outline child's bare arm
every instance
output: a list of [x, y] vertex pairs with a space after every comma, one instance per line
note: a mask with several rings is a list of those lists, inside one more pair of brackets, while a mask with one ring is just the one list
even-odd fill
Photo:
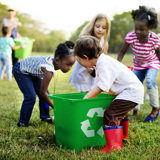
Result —
[[23, 45], [19, 45], [21, 46], [12, 46], [12, 49], [15, 50], [19, 49], [20, 48], [24, 48]]
[[158, 48], [155, 52], [157, 56], [159, 59], [160, 61], [160, 48]]
[[129, 47], [129, 46], [130, 45], [125, 42], [122, 47], [119, 53], [118, 54], [117, 60], [121, 62], [125, 54]]
[[44, 75], [40, 88], [40, 93], [42, 97], [47, 104], [53, 108], [53, 101], [49, 98], [47, 97], [48, 93], [47, 92], [49, 84], [53, 76], [53, 73], [46, 70], [45, 68], [41, 67], [42, 72], [43, 70]]
[[102, 92], [102, 90], [97, 86], [94, 87], [94, 88], [85, 95], [84, 99], [98, 97], [96, 96]]

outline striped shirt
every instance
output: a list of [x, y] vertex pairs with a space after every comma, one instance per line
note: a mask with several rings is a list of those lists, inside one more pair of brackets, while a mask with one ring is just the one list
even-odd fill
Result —
[[133, 61], [134, 69], [137, 70], [141, 70], [149, 68], [153, 68], [154, 69], [159, 70], [160, 66], [160, 62], [159, 59], [156, 54], [155, 51], [156, 50], [159, 48], [160, 44], [160, 40], [159, 38], [154, 32], [150, 31], [149, 32], [150, 35], [148, 40], [149, 41], [144, 44], [140, 43], [136, 36], [135, 31], [132, 31], [128, 33], [125, 38], [126, 43], [130, 44], [132, 48], [133, 52]]
[[[27, 74], [41, 78], [43, 78], [44, 74], [41, 70], [41, 67], [45, 67], [46, 69], [47, 70], [54, 73], [55, 71], [53, 64], [53, 62], [54, 56], [33, 56], [26, 58], [21, 61], [20, 64], [20, 70], [23, 74]], [[53, 75], [54, 77], [54, 74]]]

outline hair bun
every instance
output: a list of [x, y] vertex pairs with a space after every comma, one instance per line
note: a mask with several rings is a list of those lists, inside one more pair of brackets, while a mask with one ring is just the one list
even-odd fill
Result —
[[69, 49], [73, 49], [74, 47], [74, 43], [71, 41], [66, 41], [65, 43]]

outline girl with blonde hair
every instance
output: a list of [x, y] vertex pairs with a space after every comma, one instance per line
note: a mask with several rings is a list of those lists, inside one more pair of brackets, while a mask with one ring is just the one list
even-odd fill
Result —
[[[108, 48], [108, 41], [110, 32], [111, 24], [109, 19], [105, 14], [101, 13], [99, 13], [84, 27], [79, 36], [80, 39], [83, 36], [93, 36], [98, 39], [102, 48], [103, 52], [103, 53], [107, 54]], [[75, 86], [75, 89], [80, 92], [85, 92], [90, 90], [94, 83], [95, 72], [94, 67], [92, 68], [86, 68], [80, 64], [76, 61], [70, 80], [72, 86]]]

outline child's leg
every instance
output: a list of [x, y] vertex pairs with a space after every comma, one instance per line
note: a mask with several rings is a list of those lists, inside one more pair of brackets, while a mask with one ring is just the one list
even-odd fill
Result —
[[12, 50], [12, 62], [13, 68], [18, 61], [18, 58], [15, 57], [15, 52], [16, 51]]
[[5, 56], [1, 55], [0, 56], [1, 63], [0, 76], [1, 81], [3, 79], [3, 75], [5, 70], [6, 60]]
[[146, 79], [146, 84], [147, 90], [149, 97], [151, 107], [152, 105], [152, 110], [150, 114], [148, 115], [152, 118], [155, 118], [157, 115], [159, 111], [159, 99], [158, 88], [156, 84], [156, 79], [158, 72], [157, 70], [151, 68], [147, 70]]
[[[33, 77], [33, 81], [36, 93], [37, 94], [39, 98], [39, 102], [40, 116], [41, 119], [45, 119], [50, 118], [49, 111], [49, 105], [45, 105], [45, 101], [43, 99], [40, 94], [40, 88], [42, 80], [42, 79], [37, 77]], [[48, 90], [47, 93], [49, 93]]]
[[[113, 101], [109, 107], [105, 110], [104, 115], [103, 124], [108, 125], [110, 121], [115, 121], [117, 125], [119, 125], [121, 120], [122, 120], [125, 115], [137, 105], [137, 103], [125, 100], [124, 100], [117, 99]], [[116, 124], [112, 123], [111, 122], [111, 126], [113, 126]]]
[[[146, 69], [144, 70], [134, 70], [134, 73], [143, 84], [143, 80], [144, 81], [147, 70]], [[140, 113], [138, 113], [140, 109], [140, 104], [139, 104], [133, 109], [133, 113], [130, 117], [130, 118], [133, 117], [139, 116], [137, 115]]]
[[10, 57], [7, 57], [6, 61], [7, 59], [6, 63], [6, 67], [7, 79], [8, 81], [12, 81], [12, 61]]
[[21, 123], [25, 123], [27, 124], [29, 122], [32, 112], [36, 99], [36, 94], [32, 80], [30, 76], [28, 75], [22, 74], [20, 70], [20, 63], [17, 63], [14, 68], [13, 71], [14, 76], [17, 83], [20, 89], [24, 96], [24, 99], [21, 107], [20, 120]]
[[[126, 135], [122, 135], [127, 132], [129, 131], [125, 131], [124, 133], [124, 130], [126, 130], [128, 126], [125, 126], [124, 129], [122, 124], [122, 126], [114, 127], [110, 127], [111, 126], [120, 125], [120, 123], [124, 116], [138, 104], [130, 101], [124, 100], [114, 100], [109, 107], [105, 110], [104, 115], [103, 123], [106, 125], [109, 125], [109, 127], [106, 127], [105, 126], [104, 131], [106, 142], [106, 146], [99, 152], [103, 152], [107, 153], [111, 151], [113, 148], [116, 152], [118, 150], [122, 150], [122, 138], [128, 138], [128, 132]], [[113, 121], [115, 122], [110, 122]]]
[[130, 118], [138, 116], [140, 108], [140, 104], [138, 104], [133, 110], [133, 114], [128, 118]]

